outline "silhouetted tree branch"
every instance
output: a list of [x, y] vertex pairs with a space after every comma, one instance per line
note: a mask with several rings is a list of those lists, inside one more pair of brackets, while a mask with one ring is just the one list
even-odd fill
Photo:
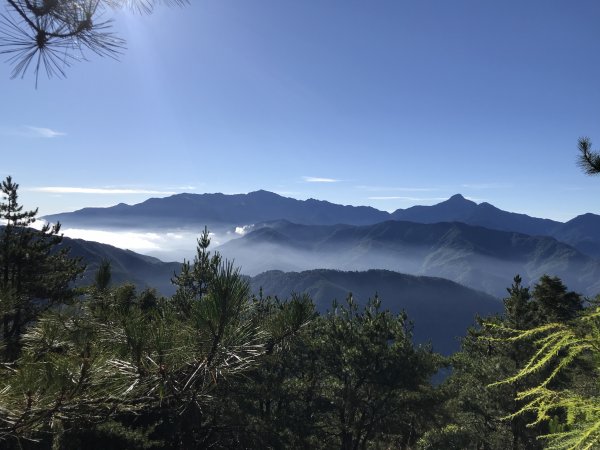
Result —
[[156, 5], [185, 5], [189, 0], [6, 0], [4, 13], [0, 13], [0, 54], [8, 55], [7, 62], [13, 66], [12, 77], [23, 77], [28, 71], [33, 70], [37, 82], [40, 70], [45, 71], [47, 76], [65, 76], [65, 71], [73, 62], [84, 60], [86, 51], [90, 51], [98, 55], [115, 58], [125, 49], [125, 42], [112, 31], [112, 20], [104, 18], [108, 12], [124, 8], [129, 8], [140, 13], [151, 13]]
[[594, 175], [600, 173], [600, 154], [596, 152], [592, 151], [592, 145], [591, 140], [587, 137], [581, 137], [578, 141], [578, 148], [580, 152], [578, 160], [578, 164], [586, 174], [590, 175]]

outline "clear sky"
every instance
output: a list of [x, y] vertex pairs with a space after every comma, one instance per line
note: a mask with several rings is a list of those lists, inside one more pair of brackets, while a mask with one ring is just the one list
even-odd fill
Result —
[[41, 214], [140, 201], [177, 192], [247, 192], [261, 188], [301, 199], [312, 197], [345, 204], [368, 205], [387, 210], [437, 202], [456, 193], [509, 210], [562, 220], [587, 212], [600, 213], [600, 178], [587, 177], [576, 167], [577, 137], [587, 134], [600, 150], [600, 5], [597, 0], [560, 1], [456, 0], [421, 1], [287, 0], [195, 0], [186, 8], [159, 7], [152, 16], [117, 13], [116, 29], [129, 43], [119, 62], [95, 57], [68, 69], [68, 79], [42, 79], [36, 91], [33, 76], [11, 81], [9, 64], [0, 64], [0, 176], [11, 174], [21, 186], [21, 198], [27, 207], [39, 206]]

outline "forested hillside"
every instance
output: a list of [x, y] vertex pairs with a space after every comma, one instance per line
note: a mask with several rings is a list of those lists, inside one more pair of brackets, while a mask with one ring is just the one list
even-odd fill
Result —
[[317, 311], [324, 315], [331, 307], [332, 299], [343, 303], [350, 294], [355, 302], [360, 306], [367, 304], [368, 300], [377, 295], [383, 308], [395, 314], [400, 314], [404, 311], [414, 325], [413, 336], [415, 342], [419, 344], [432, 343], [434, 351], [447, 355], [457, 350], [460, 344], [460, 339], [469, 327], [474, 325], [476, 316], [488, 316], [502, 312], [502, 303], [498, 299], [442, 278], [419, 277], [383, 270], [370, 270], [362, 272], [347, 272], [321, 269], [302, 272], [293, 272], [271, 271], [260, 274], [250, 279], [250, 287], [253, 293], [261, 292], [266, 296], [276, 296], [281, 299], [291, 298], [293, 294], [307, 293], [314, 303]]

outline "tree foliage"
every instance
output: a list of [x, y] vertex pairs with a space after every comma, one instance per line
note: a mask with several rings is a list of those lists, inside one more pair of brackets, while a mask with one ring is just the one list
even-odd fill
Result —
[[579, 152], [578, 163], [580, 167], [586, 174], [591, 175], [595, 175], [600, 173], [600, 154], [592, 150], [592, 144], [591, 140], [587, 137], [581, 137], [578, 141], [578, 148]]
[[21, 338], [27, 326], [37, 319], [42, 313], [58, 305], [67, 304], [73, 300], [75, 294], [71, 284], [84, 269], [79, 259], [69, 257], [69, 250], [61, 246], [60, 224], [53, 225], [44, 224], [39, 231], [31, 227], [36, 220], [37, 210], [25, 211], [18, 201], [18, 186], [9, 175], [1, 184], [2, 202], [0, 206], [0, 220], [5, 223], [0, 230], [0, 305], [3, 357], [4, 361], [13, 361], [18, 355]]
[[72, 283], [82, 267], [62, 248], [59, 225], [32, 229], [37, 211], [25, 211], [18, 203], [17, 186], [9, 177], [1, 186], [4, 197], [0, 212], [5, 223], [0, 236], [0, 305], [3, 316], [3, 362], [0, 366], [0, 444], [3, 448], [126, 449], [231, 448], [448, 449], [492, 450], [596, 448], [600, 443], [600, 405], [597, 379], [600, 369], [600, 307], [584, 308], [583, 299], [555, 277], [544, 276], [530, 289], [516, 276], [504, 302], [505, 314], [482, 319], [466, 333], [461, 350], [450, 358], [451, 375], [438, 386], [432, 379], [447, 362], [427, 346], [414, 346], [409, 317], [384, 310], [377, 296], [360, 306], [351, 295], [341, 304], [334, 302], [327, 313], [319, 315], [308, 295], [293, 295], [289, 300], [251, 295], [247, 281], [232, 264], [209, 250], [210, 234], [206, 228], [199, 238], [195, 260], [184, 263], [172, 280], [178, 291], [168, 299], [149, 288], [138, 292], [133, 285], [111, 285], [110, 261], [102, 261], [91, 285], [73, 290]]
[[[558, 278], [543, 275], [533, 289], [523, 286], [520, 276], [516, 276], [504, 302], [505, 311], [502, 316], [478, 319], [479, 326], [468, 330], [467, 336], [463, 339], [461, 351], [451, 357], [452, 374], [442, 387], [446, 395], [444, 428], [427, 433], [422, 442], [423, 448], [437, 448], [534, 449], [543, 447], [539, 437], [549, 432], [550, 426], [548, 422], [536, 421], [534, 411], [524, 408], [524, 400], [518, 393], [526, 389], [526, 380], [513, 378], [514, 374], [528, 362], [536, 350], [534, 343], [524, 340], [506, 339], [499, 330], [529, 330], [546, 327], [551, 323], [565, 323], [578, 315], [583, 309], [581, 296], [568, 290]], [[541, 383], [548, 374], [543, 370], [531, 375], [530, 381]], [[562, 386], [568, 385], [570, 378], [565, 374], [555, 382]], [[512, 379], [513, 383], [497, 383], [504, 379]]]
[[117, 57], [125, 47], [125, 42], [113, 32], [111, 20], [104, 17], [111, 12], [118, 9], [127, 8], [149, 14], [157, 4], [180, 5], [186, 4], [188, 0], [5, 0], [5, 13], [0, 16], [0, 53], [8, 55], [8, 62], [13, 65], [12, 77], [24, 76], [28, 70], [33, 70], [37, 80], [41, 69], [50, 77], [54, 75], [64, 76], [66, 68], [75, 62], [84, 59], [87, 51], [102, 56]]
[[[513, 385], [521, 382], [522, 388], [517, 392], [516, 400], [522, 403], [520, 408], [508, 417], [511, 418], [533, 413], [532, 425], [543, 423], [551, 424], [550, 432], [540, 437], [548, 443], [548, 448], [559, 449], [585, 449], [596, 448], [600, 443], [600, 393], [595, 381], [600, 373], [600, 308], [589, 308], [576, 317], [566, 322], [553, 322], [529, 329], [521, 330], [487, 324], [502, 336], [497, 339], [507, 342], [531, 342], [536, 350], [526, 363], [513, 375], [497, 382], [492, 385]], [[570, 371], [576, 371], [570, 374], [568, 384], [558, 381], [560, 377]], [[578, 367], [585, 371], [577, 371]]]

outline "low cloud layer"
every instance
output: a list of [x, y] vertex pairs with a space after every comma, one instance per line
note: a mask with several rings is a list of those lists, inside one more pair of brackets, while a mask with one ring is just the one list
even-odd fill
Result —
[[[119, 248], [131, 250], [138, 253], [156, 257], [164, 261], [174, 261], [193, 260], [196, 253], [197, 240], [203, 230], [195, 229], [184, 229], [160, 231], [156, 230], [136, 230], [102, 229], [65, 228], [60, 231], [70, 238], [97, 242], [114, 246]], [[232, 239], [240, 237], [239, 230], [247, 231], [250, 226], [240, 226], [230, 230], [222, 229], [210, 232], [211, 243], [210, 250], [217, 250], [218, 246]], [[45, 222], [40, 221], [40, 226]]]

